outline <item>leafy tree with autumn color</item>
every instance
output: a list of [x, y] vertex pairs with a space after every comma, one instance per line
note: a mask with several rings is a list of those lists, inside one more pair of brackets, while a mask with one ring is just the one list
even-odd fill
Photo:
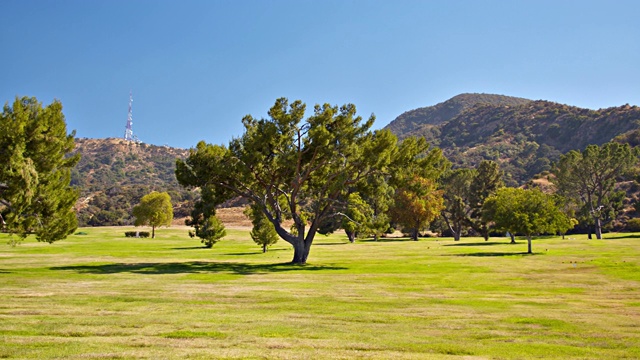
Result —
[[411, 238], [416, 241], [418, 240], [419, 231], [426, 227], [429, 223], [439, 215], [440, 211], [444, 208], [442, 195], [442, 191], [437, 189], [437, 185], [434, 180], [416, 175], [408, 181], [405, 186], [401, 187], [397, 192], [394, 199], [395, 201], [391, 211], [392, 219], [405, 228], [410, 230]]

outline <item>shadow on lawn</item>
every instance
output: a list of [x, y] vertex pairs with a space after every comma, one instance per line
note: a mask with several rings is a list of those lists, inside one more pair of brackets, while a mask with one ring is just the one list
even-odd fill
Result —
[[504, 245], [509, 243], [499, 242], [476, 242], [472, 243], [462, 243], [446, 244], [442, 246], [462, 246], [467, 247], [467, 246], [471, 247], [480, 246]]
[[537, 253], [530, 254], [526, 252], [518, 252], [514, 253], [510, 252], [476, 252], [478, 253], [457, 254], [452, 256], [465, 257], [469, 256], [476, 257], [494, 257], [515, 256], [527, 256], [534, 255]]
[[208, 262], [189, 262], [179, 263], [175, 262], [173, 263], [119, 263], [92, 265], [63, 266], [50, 268], [51, 270], [74, 271], [79, 273], [100, 274], [128, 273], [151, 274], [168, 274], [228, 272], [245, 275], [260, 273], [295, 271], [341, 270], [346, 269], [341, 267], [314, 265], [292, 265], [291, 263], [267, 264], [224, 263]]
[[640, 238], [640, 235], [636, 234], [632, 235], [631, 234], [627, 235], [609, 236], [606, 235], [608, 234], [603, 234], [603, 240], [608, 240], [621, 239], [630, 238], [628, 239], [635, 238]]

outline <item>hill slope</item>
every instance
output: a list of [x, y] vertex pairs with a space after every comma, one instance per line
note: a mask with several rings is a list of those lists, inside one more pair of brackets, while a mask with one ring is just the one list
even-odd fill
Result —
[[438, 125], [448, 121], [457, 116], [466, 110], [478, 104], [515, 106], [528, 103], [530, 100], [521, 98], [489, 94], [460, 94], [446, 101], [433, 106], [423, 107], [405, 112], [399, 116], [389, 124], [386, 127], [401, 139], [412, 134], [427, 125]]
[[599, 110], [591, 110], [545, 101], [526, 101], [518, 105], [510, 105], [490, 103], [476, 103], [447, 120], [439, 123], [427, 122], [416, 124], [411, 131], [397, 132], [397, 127], [388, 126], [400, 139], [409, 136], [421, 136], [442, 149], [446, 156], [457, 166], [473, 166], [484, 159], [498, 161], [505, 172], [505, 179], [509, 185], [523, 184], [539, 173], [549, 169], [552, 162], [558, 159], [560, 155], [571, 150], [581, 150], [591, 143], [599, 145], [615, 139], [635, 145], [640, 139], [640, 107], [627, 105]]
[[196, 195], [181, 188], [174, 175], [176, 158], [183, 158], [187, 156], [188, 150], [130, 142], [122, 139], [76, 139], [76, 150], [83, 156], [72, 173], [72, 184], [79, 189], [80, 195], [76, 208], [80, 226], [113, 225], [129, 225], [133, 223], [131, 212], [132, 207], [139, 203], [141, 197], [152, 191], [167, 191], [171, 195], [175, 217], [187, 217], [190, 206]]

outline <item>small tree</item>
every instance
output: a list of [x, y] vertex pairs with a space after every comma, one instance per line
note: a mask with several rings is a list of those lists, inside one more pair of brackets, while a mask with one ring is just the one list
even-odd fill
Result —
[[497, 190], [496, 194], [488, 197], [485, 201], [483, 208], [483, 215], [486, 222], [494, 221], [497, 228], [514, 233], [519, 233], [525, 235], [528, 241], [528, 253], [532, 254], [532, 238], [533, 234], [565, 232], [575, 225], [558, 207], [553, 196], [543, 193], [537, 189], [526, 190], [519, 188], [503, 188]]
[[210, 248], [217, 242], [225, 236], [226, 236], [226, 231], [224, 225], [216, 216], [212, 215], [205, 220], [201, 225], [197, 226], [195, 231], [195, 235], [199, 237], [206, 248]]
[[168, 193], [164, 192], [160, 193], [155, 191], [142, 197], [140, 203], [133, 208], [133, 216], [136, 218], [134, 224], [136, 226], [148, 225], [152, 227], [152, 238], [155, 238], [155, 228], [159, 226], [170, 226], [173, 219], [173, 208], [171, 203], [171, 199]]
[[253, 227], [250, 235], [254, 242], [262, 247], [262, 252], [266, 254], [268, 246], [275, 244], [279, 237], [273, 225], [260, 210], [255, 205], [247, 207], [244, 213], [247, 216], [251, 219]]
[[436, 185], [434, 181], [423, 177], [415, 176], [407, 185], [399, 190], [395, 197], [395, 202], [391, 210], [392, 218], [399, 224], [411, 230], [411, 238], [417, 242], [419, 232], [422, 228], [426, 227], [428, 223], [438, 216], [443, 207], [442, 191], [436, 189]]

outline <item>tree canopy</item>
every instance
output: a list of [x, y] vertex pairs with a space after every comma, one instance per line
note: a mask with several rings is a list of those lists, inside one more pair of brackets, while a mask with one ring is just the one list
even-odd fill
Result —
[[77, 220], [73, 208], [78, 196], [77, 191], [70, 186], [71, 170], [79, 160], [79, 155], [73, 155], [75, 131], [68, 135], [61, 103], [57, 100], [43, 108], [36, 98], [22, 97], [15, 100], [12, 106], [6, 104], [0, 117], [0, 197], [0, 222], [5, 231], [16, 234], [23, 240], [29, 233], [35, 233], [37, 240], [50, 243], [65, 238], [77, 229]]
[[597, 239], [602, 239], [602, 222], [612, 210], [610, 205], [621, 195], [615, 192], [615, 186], [616, 180], [622, 178], [632, 167], [638, 163], [638, 151], [627, 144], [620, 144], [613, 141], [600, 146], [592, 145], [587, 146], [584, 151], [580, 152], [573, 150], [562, 156], [553, 171], [554, 176], [551, 178], [557, 187], [559, 194], [573, 200], [581, 208], [578, 212], [585, 214], [587, 218], [591, 218], [591, 222], [594, 226]]
[[[327, 104], [314, 106], [313, 114], [305, 119], [306, 105], [298, 100], [291, 103], [285, 98], [279, 98], [269, 111], [267, 119], [256, 119], [249, 115], [242, 119], [245, 131], [242, 136], [231, 141], [227, 147], [200, 142], [185, 161], [177, 160], [176, 176], [183, 186], [202, 188], [202, 206], [208, 208], [230, 198], [240, 196], [249, 200], [263, 212], [281, 238], [292, 245], [294, 249], [293, 264], [305, 264], [314, 238], [320, 226], [339, 214], [346, 206], [349, 194], [361, 188], [361, 196], [367, 197], [362, 191], [377, 192], [368, 182], [377, 176], [388, 175], [392, 169], [391, 164], [401, 159], [404, 154], [398, 149], [396, 137], [386, 130], [370, 131], [375, 119], [373, 115], [366, 121], [356, 114], [356, 107], [350, 103], [339, 107]], [[293, 219], [293, 229], [286, 229], [282, 224], [285, 219]]]
[[155, 228], [161, 226], [170, 226], [173, 219], [173, 208], [171, 203], [171, 199], [169, 194], [165, 192], [158, 192], [154, 191], [142, 197], [140, 203], [133, 208], [133, 214], [136, 219], [134, 224], [135, 226], [148, 225], [152, 227], [152, 238], [155, 238]]
[[533, 234], [564, 232], [572, 228], [574, 223], [559, 209], [553, 196], [543, 193], [538, 189], [506, 188], [497, 189], [495, 194], [488, 197], [484, 203], [483, 210], [483, 215], [486, 222], [494, 221], [496, 228], [514, 234], [518, 233], [526, 236], [528, 241], [528, 253], [532, 253], [531, 241]]

